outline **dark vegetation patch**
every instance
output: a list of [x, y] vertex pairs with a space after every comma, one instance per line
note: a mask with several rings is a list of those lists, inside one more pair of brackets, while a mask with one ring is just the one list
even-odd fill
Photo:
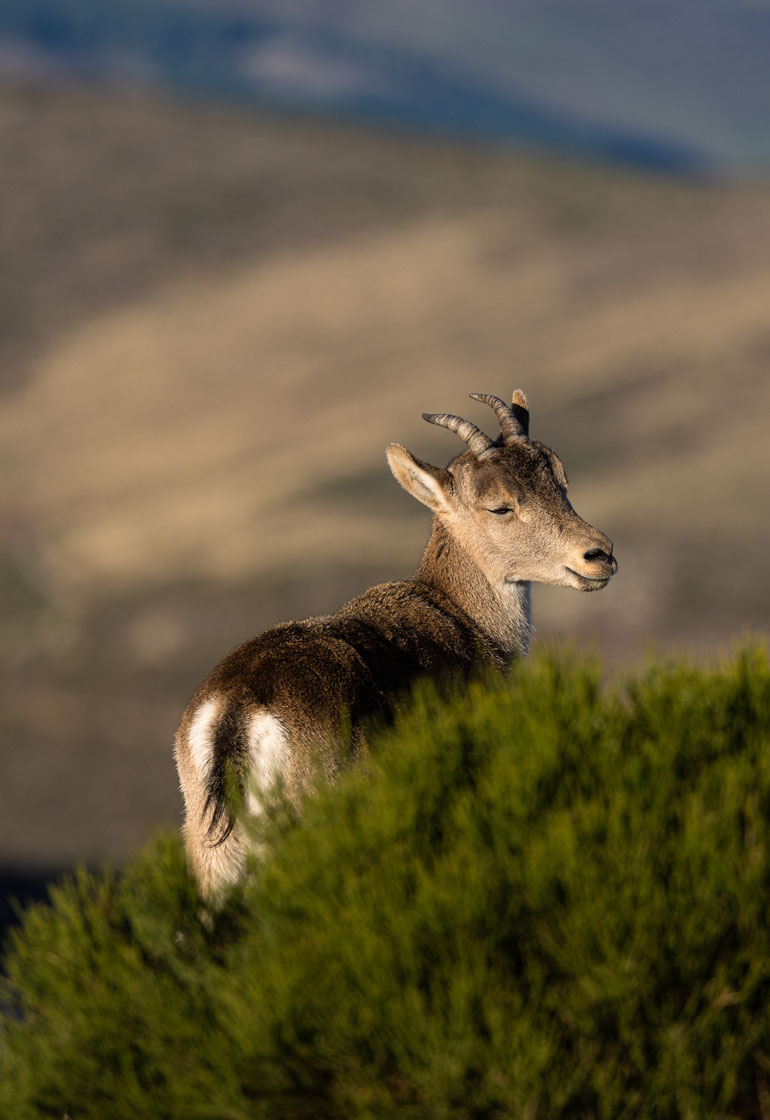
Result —
[[53, 889], [51, 904], [31, 907], [7, 954], [7, 1000], [16, 1010], [0, 1035], [0, 1113], [21, 1120], [42, 1117], [341, 1117], [668, 1116], [761, 1117], [770, 1087], [770, 930], [766, 918], [770, 862], [770, 670], [765, 652], [747, 650], [717, 670], [658, 663], [625, 684], [602, 690], [598, 664], [541, 657], [518, 669], [509, 683], [495, 680], [453, 697], [424, 690], [390, 735], [378, 741], [370, 766], [309, 799], [301, 821], [278, 809], [263, 828], [271, 853], [247, 888], [235, 895], [213, 925], [203, 922], [177, 837], [158, 838], [122, 875], [81, 873]]

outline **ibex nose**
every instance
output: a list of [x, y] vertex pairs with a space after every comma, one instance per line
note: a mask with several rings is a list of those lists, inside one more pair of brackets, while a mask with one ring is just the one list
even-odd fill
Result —
[[612, 543], [608, 541], [608, 549], [596, 547], [588, 550], [583, 554], [583, 558], [589, 562], [600, 562], [608, 565], [614, 575], [617, 568], [617, 562], [613, 554], [613, 547]]

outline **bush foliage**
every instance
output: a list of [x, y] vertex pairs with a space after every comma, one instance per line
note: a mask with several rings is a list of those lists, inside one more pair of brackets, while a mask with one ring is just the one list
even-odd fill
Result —
[[392, 731], [379, 739], [367, 765], [310, 798], [300, 820], [276, 810], [264, 828], [271, 855], [213, 923], [205, 922], [176, 837], [160, 837], [123, 873], [80, 874], [52, 889], [50, 904], [30, 908], [6, 958], [9, 1006], [0, 1038], [0, 1116], [21, 1120], [44, 1117], [213, 1120], [329, 1118], [658, 1117], [765, 1117], [770, 1115], [770, 667], [765, 653], [751, 649], [716, 671], [681, 665], [654, 666], [622, 687], [601, 688], [599, 668], [579, 659], [535, 658], [506, 681], [479, 683], [450, 697], [425, 687]]

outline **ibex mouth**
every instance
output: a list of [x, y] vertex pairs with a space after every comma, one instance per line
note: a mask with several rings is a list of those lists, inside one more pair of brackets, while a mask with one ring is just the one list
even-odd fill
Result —
[[576, 589], [587, 592], [603, 589], [609, 582], [614, 570], [602, 576], [589, 576], [581, 573], [569, 567], [565, 567], [565, 571], [572, 577], [573, 585]]

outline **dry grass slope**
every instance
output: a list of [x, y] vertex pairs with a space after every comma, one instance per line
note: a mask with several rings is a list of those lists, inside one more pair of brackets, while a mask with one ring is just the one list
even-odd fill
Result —
[[176, 716], [201, 673], [233, 643], [278, 618], [329, 608], [376, 578], [405, 575], [416, 563], [428, 522], [390, 480], [382, 453], [394, 438], [424, 457], [444, 462], [457, 448], [449, 436], [421, 424], [422, 409], [457, 410], [490, 424], [465, 394], [523, 386], [532, 398], [534, 431], [564, 455], [578, 512], [613, 536], [622, 570], [614, 586], [598, 598], [542, 590], [536, 597], [538, 635], [565, 633], [598, 640], [610, 657], [634, 655], [646, 638], [701, 649], [727, 640], [741, 625], [770, 626], [764, 576], [770, 535], [764, 511], [769, 451], [765, 433], [770, 402], [770, 188], [694, 184], [345, 129], [85, 90], [5, 89], [0, 104], [2, 256], [15, 263], [0, 282], [0, 352], [3, 376], [0, 524], [6, 537], [2, 587], [6, 784], [18, 809], [0, 815], [0, 860], [30, 862], [124, 852], [155, 822], [179, 812], [168, 747]]

